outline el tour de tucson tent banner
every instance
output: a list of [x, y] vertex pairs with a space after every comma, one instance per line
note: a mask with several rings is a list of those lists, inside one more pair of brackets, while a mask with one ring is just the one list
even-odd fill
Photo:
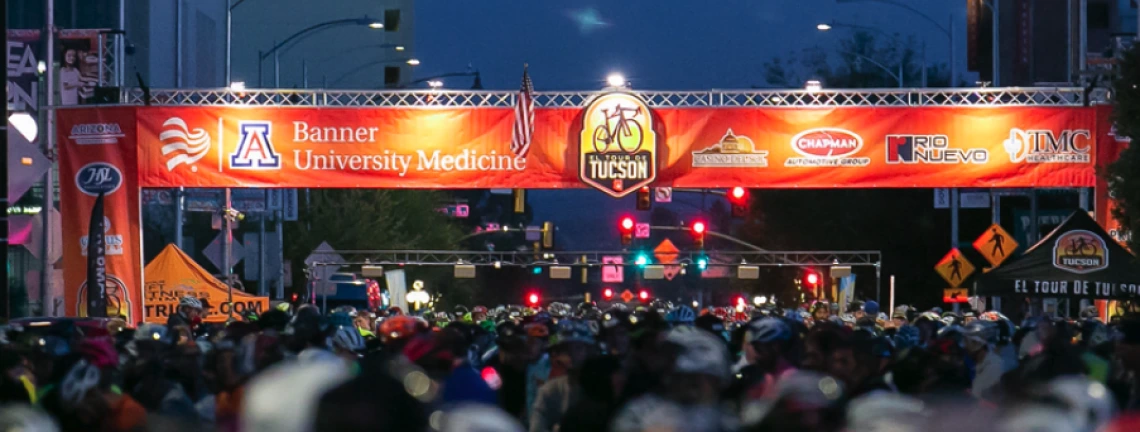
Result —
[[107, 253], [108, 293], [121, 291], [123, 311], [140, 318], [146, 301], [142, 299], [138, 199], [140, 187], [515, 188], [594, 188], [617, 198], [644, 186], [784, 188], [967, 187], [1094, 187], [1100, 142], [1110, 139], [1109, 107], [650, 107], [633, 92], [598, 93], [585, 107], [535, 108], [531, 145], [511, 149], [515, 110], [511, 107], [387, 107], [365, 108], [216, 106], [77, 108], [60, 109], [58, 117], [68, 313], [75, 313], [84, 276], [79, 245], [95, 195], [105, 190], [109, 241], [120, 240], [118, 249]]
[[1020, 256], [1011, 259], [999, 267], [981, 276], [976, 283], [976, 294], [986, 296], [1041, 297], [1120, 300], [1140, 300], [1140, 264], [1133, 255], [1119, 244], [1094, 220], [1087, 213], [1079, 211], [1074, 213], [1052, 232]]
[[229, 292], [227, 286], [215, 278], [175, 245], [170, 244], [146, 266], [144, 321], [165, 324], [170, 314], [176, 313], [179, 300], [185, 296], [192, 296], [205, 300], [209, 306], [203, 318], [205, 322], [225, 322], [230, 316], [231, 308], [236, 317], [247, 311], [253, 311], [259, 314], [269, 310], [269, 297], [257, 297], [239, 290], [233, 290], [233, 305], [229, 303]]

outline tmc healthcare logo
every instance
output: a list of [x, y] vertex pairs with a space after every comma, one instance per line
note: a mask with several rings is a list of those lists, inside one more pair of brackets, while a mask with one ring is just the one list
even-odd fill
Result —
[[191, 131], [183, 119], [176, 117], [171, 117], [164, 122], [159, 137], [163, 145], [161, 149], [162, 155], [167, 157], [166, 164], [168, 171], [172, 171], [179, 165], [190, 166], [191, 172], [197, 172], [197, 167], [193, 165], [205, 156], [211, 148], [211, 138], [203, 128], [196, 128]]
[[1057, 134], [1050, 130], [1024, 130], [1016, 128], [1010, 130], [1009, 137], [1001, 143], [1008, 154], [1012, 163], [1091, 163], [1092, 138], [1090, 131], [1085, 129], [1063, 130]]
[[108, 195], [112, 194], [120, 188], [123, 182], [123, 176], [120, 170], [112, 164], [104, 162], [92, 162], [79, 169], [76, 175], [75, 181], [79, 190], [84, 193], [91, 196], [97, 196], [101, 193]]

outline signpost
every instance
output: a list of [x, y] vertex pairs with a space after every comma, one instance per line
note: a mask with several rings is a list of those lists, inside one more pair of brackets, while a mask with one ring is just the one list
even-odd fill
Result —
[[992, 267], [998, 267], [1016, 250], [1019, 245], [1008, 232], [1003, 229], [999, 224], [995, 224], [990, 227], [980, 236], [972, 244], [975, 250], [982, 254]]
[[951, 201], [950, 192], [949, 188], [934, 188], [934, 209], [946, 209], [950, 208]]
[[943, 302], [948, 303], [967, 303], [969, 299], [968, 294], [968, 288], [948, 288], [944, 290]]
[[681, 267], [676, 264], [680, 250], [668, 239], [664, 239], [654, 250], [654, 255], [659, 263], [664, 264], [664, 276], [667, 280], [671, 280], [677, 276], [680, 272]]
[[673, 190], [672, 187], [656, 187], [654, 190], [655, 201], [659, 203], [671, 203], [672, 201]]
[[944, 278], [951, 286], [956, 288], [975, 271], [975, 267], [969, 262], [957, 248], [953, 248], [936, 264], [935, 268], [936, 272]]
[[634, 294], [627, 289], [622, 292], [620, 296], [623, 301], [627, 303], [633, 300], [634, 296]]
[[651, 230], [649, 223], [635, 223], [635, 238], [649, 238]]
[[624, 260], [622, 256], [602, 256], [602, 281], [605, 283], [622, 283], [624, 279], [624, 273], [622, 265]]

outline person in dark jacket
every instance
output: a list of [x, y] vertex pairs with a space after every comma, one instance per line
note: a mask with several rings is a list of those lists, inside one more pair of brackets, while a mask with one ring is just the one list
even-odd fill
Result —
[[579, 380], [582, 391], [582, 398], [571, 406], [564, 416], [561, 425], [560, 432], [573, 432], [577, 431], [588, 432], [606, 430], [620, 406], [618, 398], [624, 387], [625, 377], [622, 371], [621, 361], [615, 356], [602, 356], [589, 359], [584, 363]]
[[171, 314], [168, 318], [167, 327], [172, 330], [177, 330], [177, 327], [186, 327], [192, 331], [195, 324], [201, 317], [203, 310], [203, 304], [198, 298], [191, 296], [184, 296], [179, 301], [176, 312]]

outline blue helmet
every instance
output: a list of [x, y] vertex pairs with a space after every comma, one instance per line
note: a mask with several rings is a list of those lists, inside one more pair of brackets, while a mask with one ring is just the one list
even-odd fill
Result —
[[666, 320], [671, 323], [692, 324], [696, 318], [696, 314], [691, 307], [683, 305], [674, 309], [665, 315]]

